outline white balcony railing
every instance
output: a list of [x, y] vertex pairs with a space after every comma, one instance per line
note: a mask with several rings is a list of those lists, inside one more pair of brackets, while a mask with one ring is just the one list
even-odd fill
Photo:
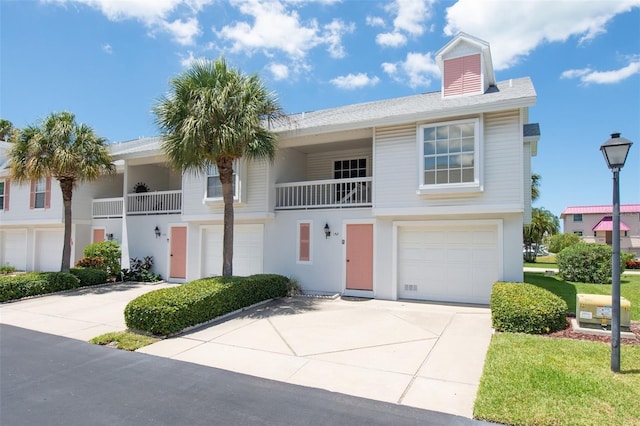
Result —
[[182, 190], [176, 190], [174, 191], [162, 191], [132, 194], [128, 194], [127, 209], [127, 215], [154, 214], [160, 214], [181, 213], [181, 200]]
[[[127, 215], [133, 215], [156, 214], [172, 214], [181, 212], [182, 193], [180, 189], [175, 191], [162, 191], [143, 193], [127, 194]], [[123, 213], [123, 197], [116, 198], [94, 199], [92, 203], [92, 218], [113, 218], [122, 217]]]
[[372, 188], [373, 182], [371, 177], [360, 178], [296, 182], [290, 183], [276, 184], [276, 209], [301, 209], [324, 208], [366, 207], [372, 205]]
[[95, 199], [92, 202], [92, 218], [113, 218], [122, 217], [123, 209], [123, 200], [122, 196], [117, 198]]

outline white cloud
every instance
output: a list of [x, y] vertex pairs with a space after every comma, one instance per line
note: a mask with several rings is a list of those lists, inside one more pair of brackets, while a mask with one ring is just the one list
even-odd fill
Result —
[[[376, 41], [379, 45], [389, 47], [396, 47], [404, 45], [407, 40], [405, 34], [412, 36], [418, 36], [424, 33], [426, 22], [430, 17], [430, 10], [433, 0], [396, 0], [386, 6], [385, 9], [395, 15], [393, 22], [393, 31], [379, 34], [377, 34]], [[371, 22], [384, 23], [380, 17], [375, 22], [373, 17]], [[367, 24], [372, 26], [368, 17]]]
[[331, 57], [336, 58], [343, 58], [345, 55], [344, 47], [342, 44], [342, 35], [349, 33], [353, 33], [355, 30], [355, 24], [351, 23], [345, 23], [341, 20], [335, 19], [331, 23], [324, 26], [323, 40], [329, 45], [327, 49]]
[[574, 69], [565, 71], [561, 74], [561, 78], [571, 79], [572, 78], [579, 78], [582, 83], [587, 84], [614, 84], [626, 79], [636, 74], [640, 73], [640, 60], [636, 60], [631, 62], [626, 66], [616, 70], [606, 71], [595, 71], [590, 68], [578, 69]]
[[440, 75], [440, 71], [430, 53], [424, 54], [411, 52], [407, 54], [405, 61], [393, 63], [382, 63], [383, 71], [396, 81], [401, 83], [405, 83], [413, 88], [420, 87], [427, 87], [431, 84], [432, 78], [436, 77]]
[[373, 16], [367, 16], [365, 22], [367, 26], [376, 27], [385, 27], [385, 22], [381, 17]]
[[203, 58], [196, 58], [193, 53], [192, 51], [188, 51], [188, 55], [186, 57], [180, 54], [179, 53], [180, 59], [181, 57], [180, 62], [182, 67], [187, 68], [191, 66], [193, 62], [197, 60]]
[[366, 73], [351, 74], [351, 73], [345, 76], [336, 77], [330, 81], [333, 85], [339, 88], [349, 90], [356, 89], [368, 86], [374, 86], [378, 84], [380, 80], [377, 76], [369, 77]]
[[269, 70], [273, 76], [275, 80], [283, 80], [288, 78], [289, 76], [289, 67], [283, 64], [277, 63], [271, 63], [268, 67]]
[[387, 47], [397, 47], [401, 46], [405, 44], [407, 40], [403, 34], [396, 32], [389, 33], [381, 33], [376, 36], [376, 44]]
[[[140, 21], [148, 28], [151, 34], [157, 31], [166, 31], [181, 45], [193, 44], [193, 38], [200, 32], [196, 15], [204, 6], [213, 2], [213, 0], [43, 0], [47, 2], [60, 4], [77, 3], [84, 4], [98, 10], [111, 21], [121, 21], [131, 19]], [[170, 20], [170, 15], [181, 7], [186, 8], [190, 16], [184, 19]]]
[[111, 45], [107, 43], [102, 46], [102, 50], [106, 53], [108, 54], [112, 54], [113, 53], [113, 49]]
[[178, 19], [172, 22], [163, 22], [163, 28], [173, 35], [177, 43], [184, 45], [190, 45], [194, 44], [194, 38], [201, 33], [197, 18], [190, 18], [185, 21]]
[[460, 0], [452, 6], [447, 8], [445, 34], [452, 35], [460, 30], [490, 42], [493, 62], [496, 70], [505, 69], [516, 64], [538, 46], [547, 42], [564, 42], [571, 37], [578, 37], [578, 43], [584, 43], [606, 31], [606, 24], [616, 15], [640, 6], [640, 0], [594, 1], [533, 1], [529, 0], [515, 1], [492, 1]]
[[246, 51], [251, 52], [257, 49], [278, 50], [282, 51], [293, 57], [298, 58], [305, 56], [306, 52], [318, 45], [321, 41], [318, 36], [318, 24], [314, 19], [305, 24], [300, 21], [300, 17], [296, 11], [288, 11], [280, 1], [265, 1], [239, 2], [234, 3], [239, 6], [240, 12], [253, 18], [253, 23], [241, 22], [223, 26], [218, 33], [220, 37], [227, 39], [233, 43], [232, 50], [236, 52]]

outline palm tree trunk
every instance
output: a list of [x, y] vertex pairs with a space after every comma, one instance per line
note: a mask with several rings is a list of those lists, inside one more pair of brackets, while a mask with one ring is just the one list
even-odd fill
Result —
[[63, 248], [61, 264], [61, 272], [69, 272], [70, 268], [71, 248], [72, 215], [72, 203], [73, 181], [70, 179], [63, 178], [59, 180], [63, 198], [64, 214], [64, 227]]
[[224, 205], [223, 228], [223, 265], [222, 276], [232, 276], [233, 267], [232, 266], [233, 261], [234, 217], [234, 212], [233, 201], [234, 196], [233, 183], [233, 160], [229, 159], [221, 159], [217, 164], [220, 179], [222, 187], [222, 192]]

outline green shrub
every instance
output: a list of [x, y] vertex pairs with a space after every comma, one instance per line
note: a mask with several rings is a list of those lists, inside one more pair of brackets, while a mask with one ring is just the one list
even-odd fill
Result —
[[70, 273], [52, 272], [33, 272], [11, 276], [0, 276], [0, 302], [31, 296], [51, 293], [59, 291], [77, 288], [80, 284], [80, 280]]
[[248, 277], [214, 277], [201, 279], [176, 287], [161, 289], [147, 293], [133, 300], [126, 306], [124, 314], [127, 327], [151, 333], [155, 335], [167, 335], [181, 331], [188, 327], [196, 325], [241, 308], [272, 298], [282, 297], [286, 295], [288, 278], [279, 275], [261, 274]]
[[86, 268], [90, 268], [95, 270], [99, 270], [106, 271], [105, 259], [102, 257], [84, 257], [77, 261], [75, 267]]
[[[590, 283], [611, 283], [612, 273], [612, 248], [604, 244], [596, 244], [580, 242], [564, 249], [556, 257], [559, 270], [559, 276], [568, 281]], [[620, 271], [623, 272], [625, 267], [625, 257], [621, 256], [621, 264]]]
[[96, 285], [103, 284], [107, 282], [108, 276], [107, 272], [102, 270], [87, 268], [71, 268], [70, 273], [77, 277], [80, 281], [80, 286], [91, 286]]
[[0, 266], [0, 275], [3, 275], [15, 272], [17, 271], [16, 267], [8, 265], [4, 265], [6, 266]]
[[162, 279], [161, 275], [151, 271], [153, 264], [153, 256], [145, 256], [142, 260], [135, 257], [130, 259], [130, 269], [122, 269], [123, 277], [123, 281], [152, 282], [156, 282]]
[[121, 251], [117, 241], [106, 241], [90, 244], [84, 248], [83, 254], [87, 258], [104, 258], [104, 263], [103, 267], [91, 266], [96, 269], [101, 269], [107, 272], [111, 276], [115, 276], [119, 274], [121, 269], [120, 259], [121, 261]]
[[569, 233], [564, 233], [560, 234], [556, 234], [549, 237], [548, 250], [552, 253], [558, 253], [564, 249], [572, 245], [579, 243], [582, 239], [577, 234]]
[[527, 283], [506, 283], [500, 282], [493, 285], [490, 302], [492, 318], [492, 327], [498, 331], [537, 334], [549, 333], [566, 328], [567, 303], [558, 296], [546, 290]]

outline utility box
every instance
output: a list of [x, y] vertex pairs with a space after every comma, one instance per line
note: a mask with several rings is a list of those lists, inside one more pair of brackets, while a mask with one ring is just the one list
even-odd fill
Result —
[[[605, 328], [610, 329], [611, 325], [612, 311], [612, 297], [608, 295], [577, 294], [576, 302], [577, 318], [580, 327], [591, 328]], [[630, 331], [630, 311], [631, 303], [625, 298], [621, 296], [620, 307], [620, 328], [624, 331]]]

